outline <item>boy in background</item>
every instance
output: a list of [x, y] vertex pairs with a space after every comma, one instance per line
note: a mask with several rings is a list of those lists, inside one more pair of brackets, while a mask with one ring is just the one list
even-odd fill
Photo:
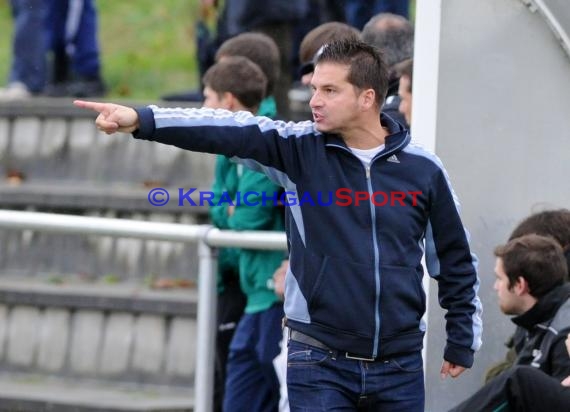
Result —
[[[274, 409], [279, 401], [279, 386], [273, 367], [272, 360], [279, 352], [281, 333], [282, 304], [271, 288], [269, 281], [282, 259], [282, 252], [235, 249], [221, 249], [219, 258], [218, 301], [218, 333], [217, 338], [215, 408], [219, 411], [223, 401], [224, 409], [261, 411]], [[214, 196], [211, 214], [213, 223], [221, 229], [240, 230], [283, 230], [282, 211], [271, 202], [263, 199], [263, 194], [269, 197], [281, 190], [263, 174], [246, 169], [223, 156], [217, 157], [213, 188]], [[267, 80], [260, 68], [244, 56], [227, 56], [210, 68], [204, 76], [204, 106], [213, 109], [223, 109], [235, 112], [240, 111], [257, 112], [267, 89]], [[248, 196], [248, 203], [257, 206], [249, 206], [242, 201], [237, 203], [237, 193], [256, 193]]]

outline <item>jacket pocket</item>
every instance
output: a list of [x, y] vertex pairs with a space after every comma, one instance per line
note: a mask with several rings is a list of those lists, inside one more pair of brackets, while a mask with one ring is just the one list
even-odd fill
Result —
[[381, 267], [381, 296], [380, 300], [381, 316], [381, 336], [386, 337], [413, 331], [419, 331], [419, 324], [426, 307], [425, 296], [421, 282], [421, 276], [414, 267], [383, 265]]
[[351, 334], [369, 338], [373, 335], [374, 327], [375, 290], [374, 269], [372, 265], [363, 264], [329, 256], [325, 256], [322, 261], [321, 266], [309, 299], [309, 305], [312, 322]]

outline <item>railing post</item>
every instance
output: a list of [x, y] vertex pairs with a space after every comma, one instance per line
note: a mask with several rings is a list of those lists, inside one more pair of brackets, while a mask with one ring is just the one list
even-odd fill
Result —
[[195, 412], [211, 412], [213, 408], [213, 396], [216, 328], [216, 310], [217, 302], [216, 283], [217, 261], [213, 248], [206, 243], [207, 229], [198, 244], [199, 267], [198, 282], [197, 333], [195, 385]]

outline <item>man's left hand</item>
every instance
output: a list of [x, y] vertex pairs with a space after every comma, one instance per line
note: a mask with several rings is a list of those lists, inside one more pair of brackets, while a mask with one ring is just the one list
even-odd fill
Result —
[[441, 373], [441, 378], [444, 379], [449, 375], [453, 378], [455, 378], [465, 371], [466, 368], [452, 363], [448, 361], [444, 361], [441, 368], [440, 375]]

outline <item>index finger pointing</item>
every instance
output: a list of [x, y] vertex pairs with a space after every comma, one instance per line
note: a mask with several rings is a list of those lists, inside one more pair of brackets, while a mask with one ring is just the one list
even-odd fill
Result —
[[103, 103], [88, 101], [76, 100], [73, 102], [75, 106], [82, 108], [89, 109], [93, 110], [99, 113], [101, 113], [106, 110], [106, 105], [107, 104]]

